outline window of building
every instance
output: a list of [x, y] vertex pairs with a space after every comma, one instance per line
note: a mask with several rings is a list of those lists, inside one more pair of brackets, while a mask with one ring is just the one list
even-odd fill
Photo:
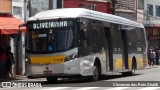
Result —
[[121, 5], [120, 5], [122, 9], [126, 9], [127, 8], [126, 4], [126, 0], [121, 0]]
[[153, 16], [153, 5], [147, 4], [147, 14]]
[[130, 9], [134, 9], [134, 2], [133, 1], [135, 0], [128, 0], [128, 8]]
[[31, 15], [29, 16], [32, 16], [39, 12], [44, 11], [49, 9], [49, 0], [30, 0], [30, 6], [31, 4], [30, 8], [31, 12], [30, 13]]
[[156, 4], [156, 16], [160, 17], [160, 6], [157, 6]]
[[135, 10], [135, 1], [133, 0], [117, 0], [117, 2], [115, 6], [117, 10], [118, 9], [131, 10], [133, 10], [131, 9]]
[[138, 9], [144, 9], [144, 0], [138, 0]]
[[14, 16], [18, 18], [22, 19], [22, 7], [13, 6], [13, 16]]

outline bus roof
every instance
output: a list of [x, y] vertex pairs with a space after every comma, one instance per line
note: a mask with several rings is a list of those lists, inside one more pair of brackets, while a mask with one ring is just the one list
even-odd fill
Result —
[[143, 25], [138, 23], [125, 18], [109, 14], [96, 11], [86, 9], [82, 8], [63, 8], [61, 9], [56, 9], [44, 11], [40, 12], [33, 16], [28, 19], [28, 21], [43, 20], [51, 19], [66, 18], [76, 18], [80, 17], [94, 19], [96, 20], [100, 20], [112, 23], [121, 24], [135, 27], [139, 27], [143, 28]]

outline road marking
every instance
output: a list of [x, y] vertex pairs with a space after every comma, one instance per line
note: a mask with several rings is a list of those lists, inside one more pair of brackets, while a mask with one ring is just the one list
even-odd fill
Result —
[[86, 88], [73, 89], [76, 90], [89, 90], [99, 88], [101, 87], [85, 87]]
[[70, 88], [68, 87], [53, 87], [55, 88], [51, 88], [39, 89], [42, 90], [60, 90]]
[[138, 89], [139, 90], [153, 90], [160, 89], [160, 87], [144, 87], [146, 88]]
[[130, 87], [117, 87], [113, 88], [105, 89], [106, 90], [121, 90], [129, 88], [132, 88]]

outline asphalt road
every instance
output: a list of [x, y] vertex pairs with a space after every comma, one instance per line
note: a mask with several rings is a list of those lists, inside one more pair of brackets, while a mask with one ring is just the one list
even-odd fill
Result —
[[52, 84], [47, 83], [46, 80], [47, 79], [34, 79], [30, 80], [30, 79], [24, 81], [26, 81], [32, 83], [34, 82], [39, 83], [43, 86], [42, 87], [34, 88], [22, 88], [18, 87], [14, 88], [0, 88], [0, 90], [35, 90], [160, 90], [160, 66], [156, 66], [158, 67], [150, 67], [146, 69], [142, 70], [137, 70], [135, 76], [130, 76], [114, 75], [105, 77], [100, 80], [95, 82], [91, 82], [86, 79], [70, 79], [60, 80], [56, 83]]

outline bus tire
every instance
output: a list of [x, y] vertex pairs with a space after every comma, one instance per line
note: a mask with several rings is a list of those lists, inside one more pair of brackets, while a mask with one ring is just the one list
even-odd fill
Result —
[[96, 63], [95, 63], [93, 68], [94, 70], [93, 71], [93, 75], [91, 77], [91, 81], [98, 81], [100, 78], [100, 65], [99, 65]]
[[56, 83], [57, 82], [57, 78], [55, 77], [47, 77], [47, 82], [50, 83]]
[[136, 66], [137, 68], [136, 59], [134, 57], [132, 61], [132, 66], [131, 71], [127, 72], [122, 72], [122, 75], [125, 76], [134, 76], [135, 74]]

